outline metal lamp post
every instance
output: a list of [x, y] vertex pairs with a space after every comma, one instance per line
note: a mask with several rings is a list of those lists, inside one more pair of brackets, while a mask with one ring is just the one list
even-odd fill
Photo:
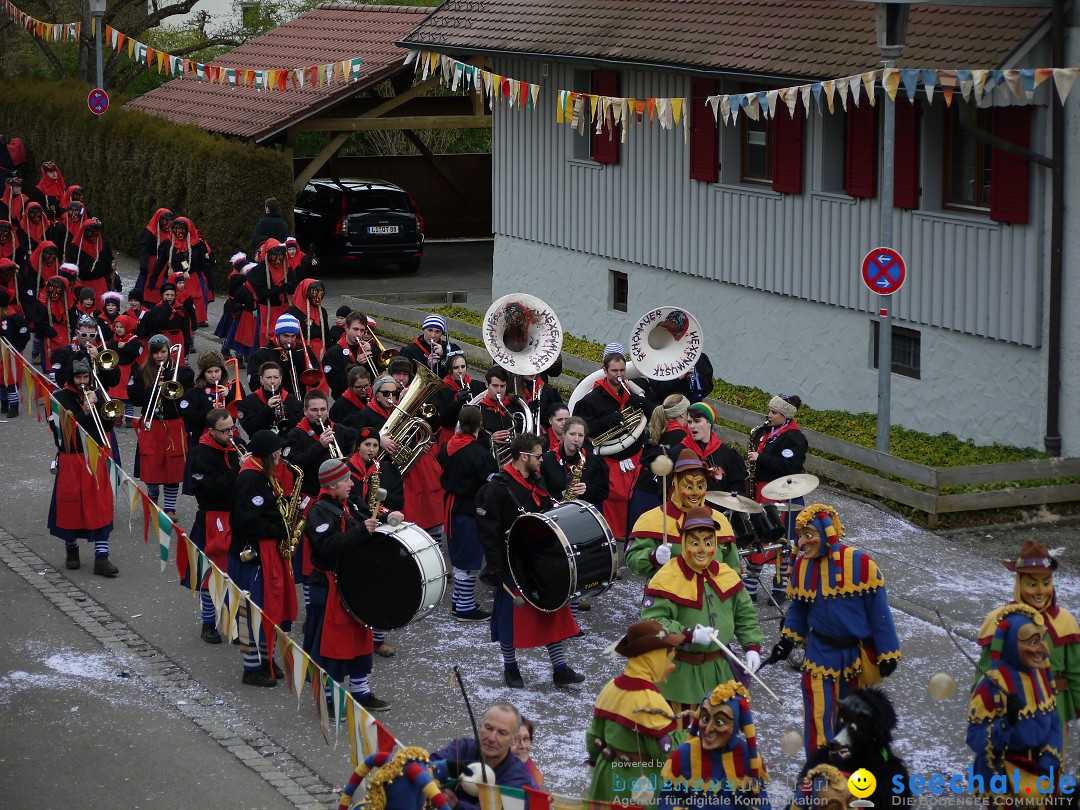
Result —
[[103, 37], [103, 19], [106, 9], [106, 4], [107, 0], [89, 0], [90, 12], [91, 17], [96, 20], [95, 30], [96, 30], [95, 42], [96, 60], [96, 87], [103, 90], [103, 57], [102, 53], [103, 47], [102, 43]]

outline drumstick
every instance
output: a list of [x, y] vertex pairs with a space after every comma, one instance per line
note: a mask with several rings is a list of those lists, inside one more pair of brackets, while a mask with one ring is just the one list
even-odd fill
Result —
[[734, 661], [751, 677], [775, 700], [786, 710], [790, 707], [787, 701], [781, 699], [740, 659], [724, 644], [719, 640], [715, 630], [709, 636], [710, 640], [718, 646], [730, 659]]
[[514, 594], [512, 590], [503, 581], [502, 586], [503, 590], [511, 597], [514, 607], [522, 607], [525, 603], [522, 597]]
[[666, 548], [670, 546], [667, 533], [667, 501], [668, 497], [667, 480], [667, 476], [673, 471], [673, 463], [667, 453], [663, 453], [650, 463], [650, 469], [653, 474], [661, 477], [663, 486], [662, 518], [663, 534], [663, 544]]

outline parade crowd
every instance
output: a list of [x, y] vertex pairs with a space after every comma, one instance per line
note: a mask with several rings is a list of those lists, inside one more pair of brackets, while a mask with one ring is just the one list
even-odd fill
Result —
[[[846, 545], [840, 514], [792, 492], [779, 509], [766, 488], [802, 475], [808, 444], [797, 423], [799, 396], [775, 395], [744, 456], [714, 433], [712, 366], [704, 353], [687, 373], [672, 381], [627, 380], [627, 351], [618, 342], [606, 345], [601, 368], [571, 408], [550, 380], [561, 372], [559, 362], [537, 374], [513, 374], [495, 364], [474, 380], [441, 315], [428, 314], [414, 340], [397, 353], [384, 349], [372, 319], [346, 306], [328, 313], [317, 259], [302, 252], [271, 198], [248, 251], [232, 254], [222, 318], [214, 327], [222, 349], [194, 352], [194, 333], [209, 326], [207, 303], [214, 300], [215, 255], [192, 219], [160, 207], [139, 238], [139, 278], [123, 291], [102, 221], [90, 215], [82, 187], [66, 183], [56, 163], [45, 162], [30, 193], [12, 176], [0, 196], [0, 334], [55, 382], [54, 400], [119, 464], [116, 430], [133, 429], [138, 439], [132, 474], [173, 519], [180, 494], [194, 497], [198, 508], [189, 537], [286, 632], [303, 615], [303, 649], [370, 712], [390, 708], [373, 690], [373, 657], [396, 654], [387, 633], [427, 614], [425, 586], [393, 561], [406, 552], [430, 573], [449, 559], [452, 616], [461, 623], [486, 623], [509, 689], [525, 688], [518, 652], [544, 647], [556, 687], [583, 683], [568, 657], [567, 641], [583, 634], [577, 617], [590, 608], [590, 585], [569, 592], [537, 562], [535, 582], [527, 587], [509, 540], [517, 522], [554, 513], [584, 523], [597, 542], [578, 546], [583, 562], [610, 544], [643, 585], [640, 616], [613, 647], [626, 669], [599, 692], [582, 751], [594, 768], [589, 798], [664, 807], [850, 803], [847, 777], [861, 766], [876, 771], [878, 807], [889, 803], [887, 772], [906, 774], [902, 757], [887, 750], [896, 712], [879, 684], [901, 665], [900, 644], [887, 599], [885, 577], [868, 551]], [[1067, 725], [1080, 712], [1080, 628], [1055, 597], [1056, 555], [1032, 541], [1006, 566], [1016, 574], [1013, 601], [987, 616], [978, 640], [984, 651], [972, 689], [968, 735], [976, 774], [987, 780], [1018, 767], [1025, 781], [1007, 792], [1021, 793], [1040, 776], [1060, 777]], [[476, 795], [465, 790], [471, 762], [485, 763], [499, 785], [537, 789], [544, 778], [529, 756], [534, 727], [509, 703], [500, 701], [483, 714], [477, 739], [459, 740], [431, 755], [432, 770], [399, 766], [402, 794], [388, 807], [413, 807], [424, 801], [478, 810]], [[50, 532], [65, 543], [67, 568], [82, 567], [80, 540], [92, 545], [94, 575], [118, 577], [108, 551], [114, 511], [103, 453], [92, 470], [77, 437], [55, 420], [56, 476], [48, 517]], [[797, 796], [770, 796], [750, 703], [763, 697], [756, 671], [800, 656], [805, 777]], [[242, 683], [273, 688], [283, 676], [270, 637], [241, 611]], [[758, 616], [758, 602], [785, 610], [780, 639], [767, 652]], [[222, 644], [213, 603], [201, 582], [201, 638], [209, 644]], [[20, 415], [20, 381], [10, 368], [0, 395], [8, 419]], [[186, 588], [189, 572], [184, 553], [176, 562]], [[457, 788], [431, 789], [430, 775]]]

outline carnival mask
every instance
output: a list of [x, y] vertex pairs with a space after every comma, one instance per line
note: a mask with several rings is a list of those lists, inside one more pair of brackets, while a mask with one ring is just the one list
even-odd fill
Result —
[[717, 545], [715, 531], [705, 528], [694, 528], [682, 538], [682, 555], [687, 564], [699, 572], [704, 571], [714, 559]]
[[681, 503], [684, 509], [703, 505], [708, 483], [704, 474], [701, 470], [677, 476], [677, 485]]
[[1054, 598], [1054, 589], [1052, 573], [1033, 573], [1031, 574], [1020, 574], [1019, 582], [1021, 598], [1024, 603], [1042, 612], [1052, 605]]
[[1033, 623], [1028, 623], [1018, 629], [1017, 636], [1017, 642], [1020, 659], [1027, 668], [1032, 670], [1050, 668], [1049, 649], [1045, 642], [1045, 629]]
[[724, 749], [730, 741], [734, 730], [734, 711], [727, 703], [712, 707], [707, 699], [699, 708], [698, 718], [699, 730], [698, 735], [703, 749], [708, 750]]

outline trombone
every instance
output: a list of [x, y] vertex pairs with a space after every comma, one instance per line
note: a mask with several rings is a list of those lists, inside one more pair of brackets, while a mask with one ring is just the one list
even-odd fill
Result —
[[[304, 355], [305, 363], [305, 369], [300, 375], [299, 380], [306, 386], [317, 386], [323, 377], [319, 369], [313, 367], [309, 350], [309, 346], [302, 333], [299, 336]], [[295, 369], [293, 369], [294, 384], [295, 382]], [[290, 365], [292, 362], [292, 355], [290, 351]], [[295, 393], [299, 397], [300, 393]]]
[[101, 347], [97, 358], [97, 362], [103, 370], [110, 371], [118, 365], [120, 359], [117, 351], [108, 349], [100, 323], [98, 323], [97, 328], [98, 336]]
[[399, 355], [398, 351], [393, 349], [387, 350], [380, 341], [373, 328], [368, 323], [367, 328], [371, 338], [369, 345], [369, 349], [374, 348], [375, 352], [374, 356], [369, 355], [367, 363], [372, 375], [373, 383], [382, 373], [380, 366], [385, 370], [390, 360]]
[[[81, 388], [83, 395], [84, 402], [89, 406], [91, 419], [101, 441], [107, 444], [109, 440], [102, 421], [101, 416], [98, 412], [96, 405], [89, 405], [87, 398], [92, 389], [84, 384]], [[122, 411], [122, 403], [118, 403]]]
[[176, 352], [176, 361], [174, 365], [172, 378], [168, 380], [163, 380], [165, 365], [159, 367], [151, 393], [144, 408], [142, 420], [144, 430], [149, 430], [152, 425], [152, 419], [160, 404], [161, 397], [172, 400], [179, 400], [183, 395], [183, 386], [178, 382], [179, 361], [183, 348], [180, 344], [172, 344], [169, 349], [170, 358]]

